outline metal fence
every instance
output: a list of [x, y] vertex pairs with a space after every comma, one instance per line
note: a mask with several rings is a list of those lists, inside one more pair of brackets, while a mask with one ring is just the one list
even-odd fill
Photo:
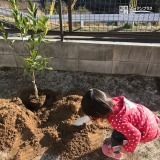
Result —
[[[32, 0], [38, 8], [38, 15], [44, 14], [50, 17], [48, 25], [49, 29], [48, 34], [53, 35], [61, 35], [61, 40], [66, 35], [86, 36], [119, 37], [141, 38], [154, 39], [159, 39], [160, 35], [160, 0], [63, 0]], [[0, 21], [4, 23], [8, 29], [9, 32], [17, 32], [15, 27], [14, 22], [11, 16], [11, 11], [7, 0], [0, 0]], [[28, 2], [27, 0], [18, 0], [20, 13], [26, 14], [27, 10]]]

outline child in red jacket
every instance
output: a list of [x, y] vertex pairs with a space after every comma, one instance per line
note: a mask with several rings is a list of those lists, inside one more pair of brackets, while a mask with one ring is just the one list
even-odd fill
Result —
[[115, 97], [110, 97], [105, 93], [97, 89], [90, 89], [84, 95], [81, 103], [82, 109], [86, 115], [91, 116], [92, 120], [96, 120], [98, 118], [102, 118], [102, 119], [106, 118], [110, 124], [114, 129], [112, 133], [111, 140], [111, 145], [106, 145], [106, 144], [102, 146], [102, 150], [104, 154], [113, 158], [117, 158], [117, 159], [121, 158], [122, 154], [122, 153], [129, 152], [134, 152], [139, 142], [143, 142], [142, 143], [151, 141], [155, 139], [160, 136], [160, 129], [158, 128], [158, 124], [160, 121], [158, 117], [152, 112], [141, 104], [137, 104], [130, 101], [123, 96]]

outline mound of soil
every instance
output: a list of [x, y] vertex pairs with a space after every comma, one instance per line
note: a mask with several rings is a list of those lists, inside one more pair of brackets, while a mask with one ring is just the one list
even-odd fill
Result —
[[[104, 139], [110, 136], [112, 130], [105, 121], [93, 123], [91, 125], [73, 126], [74, 121], [84, 115], [81, 109], [80, 105], [82, 96], [78, 94], [73, 94], [61, 95], [46, 91], [47, 98], [45, 103], [42, 107], [37, 110], [30, 110], [25, 101], [24, 97], [24, 93], [22, 93], [20, 98], [17, 97], [12, 99], [0, 99], [0, 134], [1, 138], [0, 143], [0, 150], [3, 151], [8, 152], [8, 159], [11, 160], [13, 159], [18, 160], [32, 160], [39, 156], [48, 154], [51, 158], [56, 156], [63, 160], [82, 159], [86, 154], [90, 155], [90, 159], [95, 159], [95, 153], [102, 152], [101, 147], [104, 141]], [[98, 158], [102, 160], [107, 158], [101, 153]]]

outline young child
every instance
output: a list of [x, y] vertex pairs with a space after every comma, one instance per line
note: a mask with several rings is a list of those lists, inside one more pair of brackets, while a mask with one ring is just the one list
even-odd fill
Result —
[[152, 112], [144, 106], [143, 105], [134, 103], [130, 101], [123, 96], [115, 97], [111, 97], [105, 93], [97, 89], [90, 89], [84, 95], [81, 103], [82, 109], [86, 115], [88, 115], [93, 120], [95, 120], [99, 118], [105, 119], [106, 118], [110, 124], [114, 129], [111, 136], [111, 145], [106, 145], [105, 143], [102, 147], [102, 150], [104, 154], [110, 157], [118, 159], [122, 157], [122, 153], [130, 152], [131, 154], [135, 150], [139, 142], [143, 143], [151, 141], [155, 139], [160, 136], [160, 129], [158, 128], [158, 124], [160, 121], [158, 117]]

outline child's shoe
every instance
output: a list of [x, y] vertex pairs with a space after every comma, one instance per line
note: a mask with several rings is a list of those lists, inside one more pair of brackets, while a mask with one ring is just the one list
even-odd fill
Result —
[[116, 159], [120, 159], [121, 158], [123, 154], [121, 152], [117, 152], [115, 153], [113, 149], [110, 145], [104, 144], [102, 147], [102, 151], [106, 156], [111, 157]]

